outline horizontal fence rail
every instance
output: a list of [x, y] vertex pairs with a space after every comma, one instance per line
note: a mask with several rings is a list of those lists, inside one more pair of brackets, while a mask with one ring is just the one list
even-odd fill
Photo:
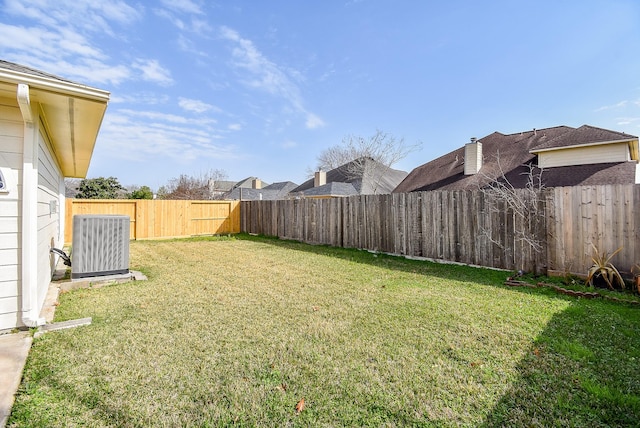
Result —
[[623, 250], [614, 257], [613, 262], [621, 271], [629, 272], [634, 264], [640, 261], [640, 185], [611, 185], [550, 188], [533, 195], [525, 191], [517, 191], [518, 196], [528, 208], [529, 216], [519, 215], [503, 201], [482, 191], [437, 191], [382, 195], [368, 195], [326, 199], [308, 199], [241, 202], [240, 231], [296, 240], [308, 243], [369, 250], [411, 256], [430, 258], [505, 269], [544, 273], [548, 272], [584, 274], [592, 264], [593, 246], [610, 254], [622, 245]]
[[240, 223], [239, 202], [235, 201], [158, 200], [104, 200], [82, 199], [67, 199], [65, 210], [65, 243], [69, 245], [72, 241], [72, 220], [74, 215], [81, 214], [109, 214], [126, 215], [130, 217], [130, 239], [154, 239], [236, 233], [240, 232]]

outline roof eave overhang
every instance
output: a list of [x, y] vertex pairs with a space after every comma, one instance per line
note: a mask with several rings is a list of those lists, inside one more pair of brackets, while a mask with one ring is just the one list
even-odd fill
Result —
[[631, 156], [633, 160], [638, 160], [638, 139], [623, 139], [619, 140], [615, 140], [595, 142], [579, 144], [567, 146], [547, 148], [535, 148], [529, 151], [529, 153], [534, 154], [571, 149], [604, 145], [616, 144], [623, 143], [628, 143], [630, 147]]
[[0, 81], [17, 84], [21, 83], [26, 84], [33, 88], [37, 88], [42, 90], [46, 90], [63, 95], [72, 96], [76, 98], [84, 98], [96, 101], [108, 102], [110, 95], [108, 91], [95, 88], [88, 86], [66, 81], [14, 71], [15, 70], [0, 69]]
[[108, 104], [110, 93], [107, 91], [71, 82], [4, 69], [0, 69], [0, 81], [17, 85], [28, 85], [29, 95], [33, 108], [37, 109], [40, 122], [46, 133], [52, 146], [52, 151], [58, 162], [63, 176], [82, 178], [86, 177], [100, 127]]

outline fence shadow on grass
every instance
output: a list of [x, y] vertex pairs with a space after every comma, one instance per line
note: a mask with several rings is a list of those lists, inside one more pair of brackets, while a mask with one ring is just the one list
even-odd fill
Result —
[[[438, 277], [444, 279], [455, 279], [461, 281], [468, 281], [483, 285], [502, 286], [505, 280], [514, 273], [508, 271], [450, 263], [439, 263], [405, 258], [401, 256], [391, 255], [350, 248], [333, 247], [326, 245], [313, 245], [292, 240], [286, 240], [275, 237], [260, 236], [245, 234], [237, 234], [236, 239], [247, 240], [289, 249], [295, 251], [299, 251], [328, 256], [350, 261], [389, 269]], [[529, 289], [518, 289], [523, 292], [530, 292]]]
[[640, 420], [640, 372], [637, 365], [640, 360], [640, 335], [637, 331], [637, 326], [640, 321], [640, 309], [619, 303], [579, 299], [574, 301], [569, 308], [553, 317], [517, 367], [518, 379], [488, 414], [482, 427], [522, 426], [636, 426]]
[[[636, 327], [640, 324], [640, 308], [622, 303], [599, 300], [576, 299], [557, 294], [545, 288], [513, 288], [522, 293], [543, 293], [555, 298], [571, 301], [571, 305], [564, 311], [554, 316], [517, 366], [517, 379], [494, 407], [489, 410], [482, 427], [517, 426], [635, 426], [640, 419], [640, 335]], [[386, 268], [444, 278], [502, 287], [509, 272], [447, 264], [428, 263], [383, 255], [376, 256], [366, 251], [312, 245], [266, 237], [241, 234], [238, 239], [250, 240], [296, 251], [303, 251]]]

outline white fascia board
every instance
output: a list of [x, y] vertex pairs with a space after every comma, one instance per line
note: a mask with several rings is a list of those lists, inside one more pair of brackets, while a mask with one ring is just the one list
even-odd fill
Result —
[[22, 83], [31, 86], [32, 88], [66, 95], [78, 98], [83, 98], [106, 103], [109, 101], [110, 93], [109, 91], [99, 89], [88, 86], [60, 80], [4, 69], [0, 69], [0, 81], [18, 84]]

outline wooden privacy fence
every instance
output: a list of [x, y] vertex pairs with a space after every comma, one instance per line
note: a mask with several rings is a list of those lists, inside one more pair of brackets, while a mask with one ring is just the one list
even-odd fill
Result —
[[[625, 248], [612, 260], [622, 271], [629, 271], [632, 265], [640, 260], [640, 186], [628, 185], [550, 188], [528, 202], [534, 204], [541, 220], [535, 221], [519, 217], [500, 200], [496, 200], [481, 191], [437, 191], [400, 194], [355, 196], [346, 198], [266, 201], [241, 201], [241, 231], [268, 235], [310, 243], [371, 250], [396, 254], [438, 259], [498, 268], [544, 272], [548, 270], [584, 274], [591, 264], [592, 242], [598, 249], [612, 252], [620, 246]], [[540, 251], [536, 251], [522, 238], [523, 234], [540, 243]], [[525, 202], [531, 195], [521, 191], [520, 196]]]
[[108, 214], [129, 215], [131, 224], [130, 231], [130, 239], [155, 239], [219, 234], [236, 233], [240, 231], [239, 203], [235, 201], [157, 200], [104, 200], [82, 199], [67, 199], [65, 215], [65, 243], [69, 245], [72, 241], [73, 216], [79, 214]]
[[599, 186], [562, 187], [547, 189], [546, 211], [547, 223], [547, 266], [550, 271], [584, 273], [592, 265], [593, 245], [600, 251], [606, 251], [610, 254], [622, 246], [622, 251], [615, 256], [612, 261], [619, 270], [629, 272], [635, 263], [640, 263], [640, 185], [609, 185]]

